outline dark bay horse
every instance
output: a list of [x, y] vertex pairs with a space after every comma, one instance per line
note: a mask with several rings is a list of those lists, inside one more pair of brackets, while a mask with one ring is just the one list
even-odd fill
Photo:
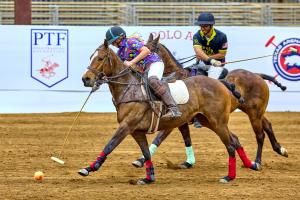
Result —
[[[96, 159], [90, 166], [80, 169], [79, 174], [83, 176], [87, 176], [91, 173], [99, 169], [106, 159], [109, 154], [124, 140], [127, 135], [131, 135], [135, 140], [139, 146], [145, 159], [146, 174], [146, 178], [140, 179], [135, 184], [148, 184], [155, 181], [154, 172], [154, 168], [152, 163], [147, 141], [146, 134], [151, 122], [152, 110], [148, 100], [142, 93], [140, 78], [132, 72], [131, 68], [125, 66], [119, 57], [108, 47], [108, 43], [105, 39], [103, 44], [97, 49], [89, 67], [82, 78], [85, 87], [92, 87], [99, 86], [104, 83], [108, 83], [117, 111], [117, 118], [119, 126], [110, 140]], [[186, 104], [179, 105], [179, 109], [183, 113], [181, 118], [171, 119], [161, 119], [157, 130], [171, 130], [177, 127], [184, 128], [183, 126], [194, 118], [197, 113], [202, 113], [205, 119], [199, 118], [203, 125], [215, 132], [219, 137], [225, 146], [229, 156], [228, 171], [228, 175], [219, 180], [221, 182], [226, 183], [236, 178], [236, 164], [235, 151], [237, 151], [239, 156], [246, 167], [257, 170], [257, 163], [250, 161], [247, 156], [236, 135], [231, 132], [228, 128], [228, 122], [231, 109], [232, 99], [226, 87], [218, 81], [204, 76], [195, 76], [183, 80], [189, 92], [189, 98]]]
[[[286, 87], [277, 82], [274, 78], [264, 74], [257, 74], [243, 69], [231, 70], [226, 77], [226, 80], [234, 84], [245, 100], [244, 104], [239, 103], [236, 98], [231, 95], [231, 104], [230, 113], [237, 109], [241, 110], [248, 115], [250, 121], [253, 129], [256, 135], [257, 145], [257, 152], [255, 162], [261, 164], [262, 150], [265, 136], [264, 132], [266, 132], [268, 136], [274, 151], [283, 156], [288, 157], [287, 151], [277, 141], [270, 121], [264, 116], [269, 98], [269, 89], [264, 79], [270, 80], [284, 91]], [[176, 79], [184, 79], [190, 76], [189, 71], [181, 66], [176, 60], [170, 51], [163, 45], [159, 43], [159, 35], [155, 40], [151, 33], [146, 46], [152, 51], [157, 52], [162, 59], [165, 65], [164, 75], [167, 75], [173, 72], [176, 72]], [[157, 148], [162, 142], [172, 131], [161, 131], [154, 140], [153, 143]], [[186, 147], [191, 147], [192, 144], [188, 127], [184, 129], [180, 128]], [[142, 166], [143, 158], [133, 161], [134, 166], [138, 167]], [[189, 163], [185, 162], [179, 166], [182, 168], [188, 168], [193, 165]], [[192, 155], [192, 156], [194, 160], [194, 155]]]

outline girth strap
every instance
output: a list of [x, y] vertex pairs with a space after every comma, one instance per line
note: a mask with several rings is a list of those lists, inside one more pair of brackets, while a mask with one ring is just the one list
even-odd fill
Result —
[[148, 130], [147, 133], [154, 133], [158, 130], [159, 124], [160, 119], [162, 114], [163, 103], [160, 101], [150, 101], [151, 106], [153, 109], [152, 108], [152, 113], [151, 122]]

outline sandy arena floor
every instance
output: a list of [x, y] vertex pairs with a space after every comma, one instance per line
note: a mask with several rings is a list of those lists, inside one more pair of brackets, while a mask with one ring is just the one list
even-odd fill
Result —
[[[237, 179], [228, 184], [222, 184], [217, 181], [227, 173], [227, 154], [225, 148], [217, 136], [207, 128], [197, 129], [190, 125], [197, 162], [194, 168], [186, 170], [174, 170], [167, 167], [167, 159], [177, 164], [185, 160], [184, 144], [178, 130], [174, 131], [158, 150], [153, 159], [157, 179], [155, 183], [147, 186], [130, 185], [129, 180], [145, 177], [145, 169], [136, 169], [130, 163], [140, 155], [140, 150], [131, 136], [127, 137], [108, 158], [100, 170], [87, 177], [82, 177], [77, 174], [78, 169], [93, 161], [109, 140], [115, 130], [118, 126], [115, 114], [97, 114], [83, 113], [79, 118], [77, 125], [70, 134], [68, 142], [61, 157], [67, 163], [63, 165], [57, 164], [50, 159], [51, 155], [58, 156], [64, 141], [64, 137], [71, 125], [76, 113], [50, 114], [30, 114], [0, 115], [0, 149], [1, 153], [0, 172], [0, 199], [108, 199], [112, 200], [123, 199], [211, 199], [300, 199], [300, 113], [284, 112], [286, 113], [267, 113], [266, 115], [271, 121], [278, 140], [289, 152], [289, 158], [283, 157], [274, 152], [266, 136], [263, 154], [263, 170], [259, 172], [242, 168], [239, 158], [237, 164]], [[256, 151], [256, 140], [247, 117], [242, 113], [232, 113], [230, 121], [230, 129], [239, 136], [240, 141], [245, 148], [250, 158], [254, 159]], [[35, 181], [33, 177], [34, 172], [40, 170], [45, 173], [45, 179], [41, 182]], [[148, 135], [149, 143], [155, 135]]]

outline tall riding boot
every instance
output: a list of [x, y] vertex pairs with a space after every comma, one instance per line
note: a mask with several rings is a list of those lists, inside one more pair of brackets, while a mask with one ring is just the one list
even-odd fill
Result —
[[176, 118], [181, 116], [182, 114], [179, 110], [177, 106], [177, 105], [172, 97], [169, 89], [167, 85], [166, 85], [155, 76], [152, 76], [148, 78], [149, 82], [149, 83], [152, 88], [157, 96], [167, 105], [168, 109], [166, 114], [161, 117], [164, 118]]
[[167, 88], [165, 93], [162, 95], [161, 96], [162, 101], [167, 105], [168, 109], [166, 114], [161, 117], [163, 118], [174, 118], [181, 117], [182, 113], [179, 110], [177, 106], [177, 105], [172, 97], [169, 89]]
[[244, 99], [241, 95], [240, 92], [235, 89], [235, 84], [233, 83], [231, 83], [223, 79], [224, 80], [220, 80], [232, 93], [237, 99], [238, 99], [239, 103], [243, 104], [244, 103]]

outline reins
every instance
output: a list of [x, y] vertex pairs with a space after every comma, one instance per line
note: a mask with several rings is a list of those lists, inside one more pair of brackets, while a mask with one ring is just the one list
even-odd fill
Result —
[[[106, 76], [106, 75], [103, 71], [101, 72], [97, 72], [96, 69], [95, 69], [90, 66], [88, 66], [87, 69], [88, 69], [93, 73], [94, 73], [97, 78], [95, 83], [95, 87], [99, 87], [101, 84], [106, 83], [111, 83], [123, 85], [140, 85], [143, 83], [135, 83], [129, 82], [131, 83], [125, 83], [118, 81], [114, 81], [114, 79], [117, 79], [126, 75], [132, 72], [133, 71], [131, 67], [127, 67], [119, 72], [117, 75], [113, 76]], [[112, 67], [111, 61], [108, 55], [106, 55], [104, 59], [108, 59], [110, 63], [110, 67]], [[101, 66], [105, 63], [103, 62], [102, 62]]]
[[[192, 56], [191, 56], [184, 58], [176, 60], [179, 61], [187, 59], [189, 60], [183, 61], [185, 62], [180, 62], [180, 64], [184, 64], [191, 61], [195, 59], [197, 57], [194, 55]], [[190, 59], [188, 59], [189, 57]]]

